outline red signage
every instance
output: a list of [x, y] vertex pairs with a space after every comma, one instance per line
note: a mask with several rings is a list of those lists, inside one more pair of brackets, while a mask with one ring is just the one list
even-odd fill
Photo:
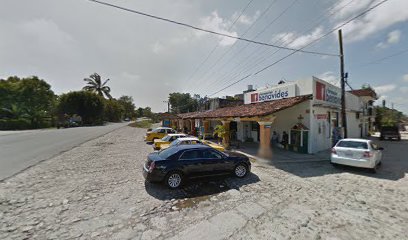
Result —
[[325, 84], [321, 83], [316, 81], [316, 98], [317, 100], [321, 100], [325, 101], [326, 99], [326, 88]]
[[252, 94], [251, 95], [251, 103], [258, 102], [259, 96], [259, 94], [258, 93], [254, 93]]
[[316, 114], [315, 116], [318, 120], [321, 119], [327, 119], [327, 114]]

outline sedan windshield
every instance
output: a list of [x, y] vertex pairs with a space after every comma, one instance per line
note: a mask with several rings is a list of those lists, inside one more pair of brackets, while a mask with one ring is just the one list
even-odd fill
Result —
[[366, 142], [352, 141], [340, 141], [337, 145], [337, 147], [351, 148], [360, 149], [368, 149], [368, 146]]
[[170, 145], [170, 146], [174, 146], [179, 144], [180, 140], [177, 139], [173, 141]]
[[160, 140], [165, 141], [170, 141], [171, 136], [168, 135], [164, 137]]

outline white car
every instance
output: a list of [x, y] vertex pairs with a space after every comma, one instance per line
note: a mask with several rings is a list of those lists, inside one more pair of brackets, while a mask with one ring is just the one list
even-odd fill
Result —
[[381, 164], [382, 154], [383, 148], [377, 146], [373, 141], [364, 139], [354, 139], [349, 138], [340, 140], [332, 149], [331, 156], [331, 163], [371, 169], [375, 172], [377, 166]]

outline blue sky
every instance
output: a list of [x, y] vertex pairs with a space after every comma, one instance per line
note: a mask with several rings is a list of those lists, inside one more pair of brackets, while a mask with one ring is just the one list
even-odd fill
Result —
[[[165, 101], [169, 92], [180, 91], [210, 95], [231, 83], [268, 65], [291, 52], [283, 50], [274, 53], [276, 49], [223, 38], [113, 9], [84, 0], [68, 1], [39, 0], [34, 2], [21, 0], [4, 0], [0, 12], [0, 27], [4, 33], [0, 42], [1, 60], [0, 77], [37, 75], [49, 82], [56, 93], [78, 90], [84, 85], [83, 78], [97, 71], [105, 78], [110, 78], [113, 96], [118, 97], [124, 94], [133, 96], [137, 106], [150, 106], [156, 111], [163, 111], [166, 107]], [[232, 35], [299, 49], [347, 20], [376, 4], [380, 0], [246, 0], [210, 1], [186, 0], [166, 1], [162, 0], [140, 1], [110, 0], [108, 2]], [[405, 97], [408, 92], [408, 52], [379, 62], [373, 62], [408, 48], [408, 0], [390, 0], [374, 10], [343, 27], [346, 70], [349, 74], [349, 82], [354, 89], [368, 82], [390, 106], [394, 102], [394, 107], [408, 114]], [[259, 87], [276, 84], [281, 78], [290, 81], [317, 76], [334, 83], [338, 83], [339, 69], [338, 57], [325, 57], [301, 53], [296, 53], [278, 64], [219, 93], [218, 97], [239, 93], [249, 84]], [[304, 50], [338, 54], [337, 35], [333, 33]], [[214, 52], [204, 61], [214, 48]]]

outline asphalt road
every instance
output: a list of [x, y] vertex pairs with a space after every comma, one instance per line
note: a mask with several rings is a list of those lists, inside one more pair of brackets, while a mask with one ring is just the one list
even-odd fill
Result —
[[85, 142], [105, 134], [128, 124], [129, 123], [115, 123], [103, 126], [60, 129], [31, 130], [25, 131], [5, 131], [7, 132], [0, 131], [0, 180], [7, 178], [29, 167], [34, 165], [43, 160], [48, 159], [60, 153], [71, 149]]

